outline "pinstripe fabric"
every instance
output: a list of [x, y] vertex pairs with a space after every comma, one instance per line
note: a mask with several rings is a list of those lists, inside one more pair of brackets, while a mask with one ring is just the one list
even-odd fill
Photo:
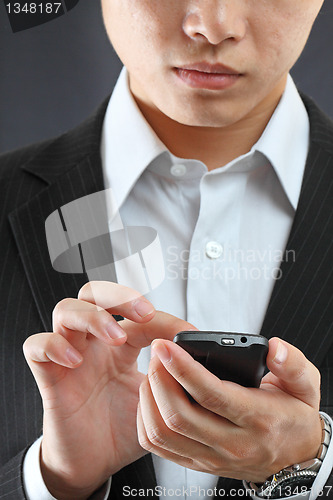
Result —
[[[22, 345], [25, 339], [34, 332], [51, 331], [51, 311], [59, 299], [69, 296], [76, 296], [78, 290], [86, 280], [85, 275], [64, 275], [54, 272], [50, 265], [46, 244], [44, 225], [46, 216], [65, 202], [103, 188], [102, 174], [100, 169], [99, 146], [101, 128], [106, 102], [96, 115], [70, 137], [65, 137], [4, 155], [0, 159], [0, 288], [1, 292], [0, 313], [0, 364], [1, 368], [0, 391], [0, 498], [14, 500], [24, 498], [21, 474], [23, 450], [42, 433], [42, 405], [38, 390], [22, 354]], [[30, 157], [34, 157], [34, 172], [29, 172]], [[60, 174], [62, 182], [56, 184]]]
[[128, 490], [141, 489], [147, 492], [147, 497], [149, 494], [149, 498], [157, 498], [147, 491], [153, 490], [156, 484], [156, 478], [150, 453], [140, 459], [124, 468], [112, 477], [111, 493], [109, 498], [113, 500], [120, 500], [127, 497], [123, 493], [123, 487], [126, 486]]
[[[46, 244], [44, 224], [47, 216], [62, 205], [80, 197], [103, 189], [103, 182], [99, 149], [102, 123], [107, 103], [107, 99], [93, 117], [76, 129], [56, 139], [4, 155], [0, 159], [0, 337], [0, 357], [1, 369], [0, 392], [0, 498], [16, 500], [25, 499], [22, 487], [21, 468], [25, 449], [42, 431], [42, 408], [38, 391], [22, 354], [22, 344], [28, 336], [39, 331], [49, 331], [51, 327], [51, 312], [56, 303], [64, 297], [77, 295], [78, 290], [87, 279], [86, 275], [57, 273], [51, 267]], [[330, 301], [332, 297], [332, 205], [333, 125], [310, 100], [306, 99], [311, 125], [311, 143], [299, 205], [286, 249], [295, 251], [296, 261], [284, 261], [281, 266], [282, 276], [274, 288], [261, 333], [269, 337], [277, 335], [298, 346], [322, 371], [322, 410], [333, 413], [333, 377], [332, 308]], [[156, 483], [151, 457], [148, 455], [118, 472], [113, 478], [110, 498], [117, 500], [125, 498], [122, 491], [124, 485], [140, 488], [153, 488]], [[217, 487], [227, 490], [241, 486], [238, 481], [221, 478]]]
[[17, 456], [10, 460], [2, 467], [1, 474], [2, 487], [1, 494], [1, 499], [14, 499], [25, 498], [24, 493], [22, 481], [22, 465], [23, 457], [26, 451], [25, 449], [17, 455]]

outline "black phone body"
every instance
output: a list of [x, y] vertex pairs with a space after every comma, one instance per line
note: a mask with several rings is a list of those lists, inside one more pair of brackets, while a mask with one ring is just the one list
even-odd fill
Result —
[[208, 331], [181, 331], [172, 340], [186, 350], [197, 361], [222, 380], [228, 380], [239, 384], [245, 387], [259, 387], [266, 367], [266, 359], [268, 351], [268, 341], [265, 337], [258, 335], [239, 333]]

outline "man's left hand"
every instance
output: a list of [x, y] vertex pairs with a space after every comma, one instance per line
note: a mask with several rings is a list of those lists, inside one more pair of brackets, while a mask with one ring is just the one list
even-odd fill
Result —
[[[321, 439], [321, 426], [319, 416], [320, 388], [320, 374], [316, 367], [295, 347], [280, 339], [274, 338], [269, 341], [269, 351], [266, 363], [270, 372], [265, 375], [259, 388], [246, 388], [232, 382], [221, 380], [207, 370], [179, 346], [169, 341], [160, 339], [154, 341], [152, 345], [153, 356], [150, 362], [148, 375], [141, 384], [137, 419], [138, 437], [141, 446], [148, 451], [186, 467], [220, 476], [257, 482], [262, 482], [269, 476], [285, 467], [314, 458], [319, 450]], [[191, 402], [184, 389], [194, 398]]]

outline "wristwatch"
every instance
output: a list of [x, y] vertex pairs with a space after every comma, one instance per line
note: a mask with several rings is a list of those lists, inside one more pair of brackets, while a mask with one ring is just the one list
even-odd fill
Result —
[[317, 475], [326, 454], [332, 433], [331, 426], [327, 419], [322, 415], [320, 415], [322, 430], [322, 435], [321, 444], [316, 458], [287, 467], [267, 478], [265, 482], [261, 484], [257, 484], [252, 482], [248, 483], [255, 492], [255, 494], [261, 498], [278, 498], [291, 495], [290, 492], [296, 489], [298, 493], [310, 490], [315, 478]]

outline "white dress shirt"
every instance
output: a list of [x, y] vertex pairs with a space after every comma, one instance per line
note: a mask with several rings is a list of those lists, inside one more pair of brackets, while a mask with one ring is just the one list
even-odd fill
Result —
[[[187, 320], [200, 329], [252, 333], [260, 332], [275, 280], [281, 278], [279, 267], [286, 245], [298, 202], [309, 143], [309, 120], [303, 103], [290, 76], [283, 96], [263, 134], [248, 153], [219, 168], [209, 172], [205, 164], [198, 160], [177, 158], [169, 152], [145, 120], [129, 91], [127, 72], [123, 69], [109, 102], [104, 121], [101, 145], [102, 163], [106, 188], [112, 188], [124, 226], [150, 226], [157, 230], [162, 247], [165, 269], [165, 277], [161, 284], [145, 295], [156, 308]], [[216, 476], [191, 470], [153, 455], [157, 484], [169, 493], [161, 498], [208, 499], [218, 480]], [[28, 500], [53, 500], [43, 483], [39, 468], [39, 440], [29, 449], [24, 462], [24, 482]], [[324, 484], [333, 466], [333, 449], [332, 444], [315, 482]], [[141, 351], [138, 361], [139, 370], [147, 374], [150, 356], [150, 346]], [[292, 249], [288, 249], [287, 259], [296, 259]]]

